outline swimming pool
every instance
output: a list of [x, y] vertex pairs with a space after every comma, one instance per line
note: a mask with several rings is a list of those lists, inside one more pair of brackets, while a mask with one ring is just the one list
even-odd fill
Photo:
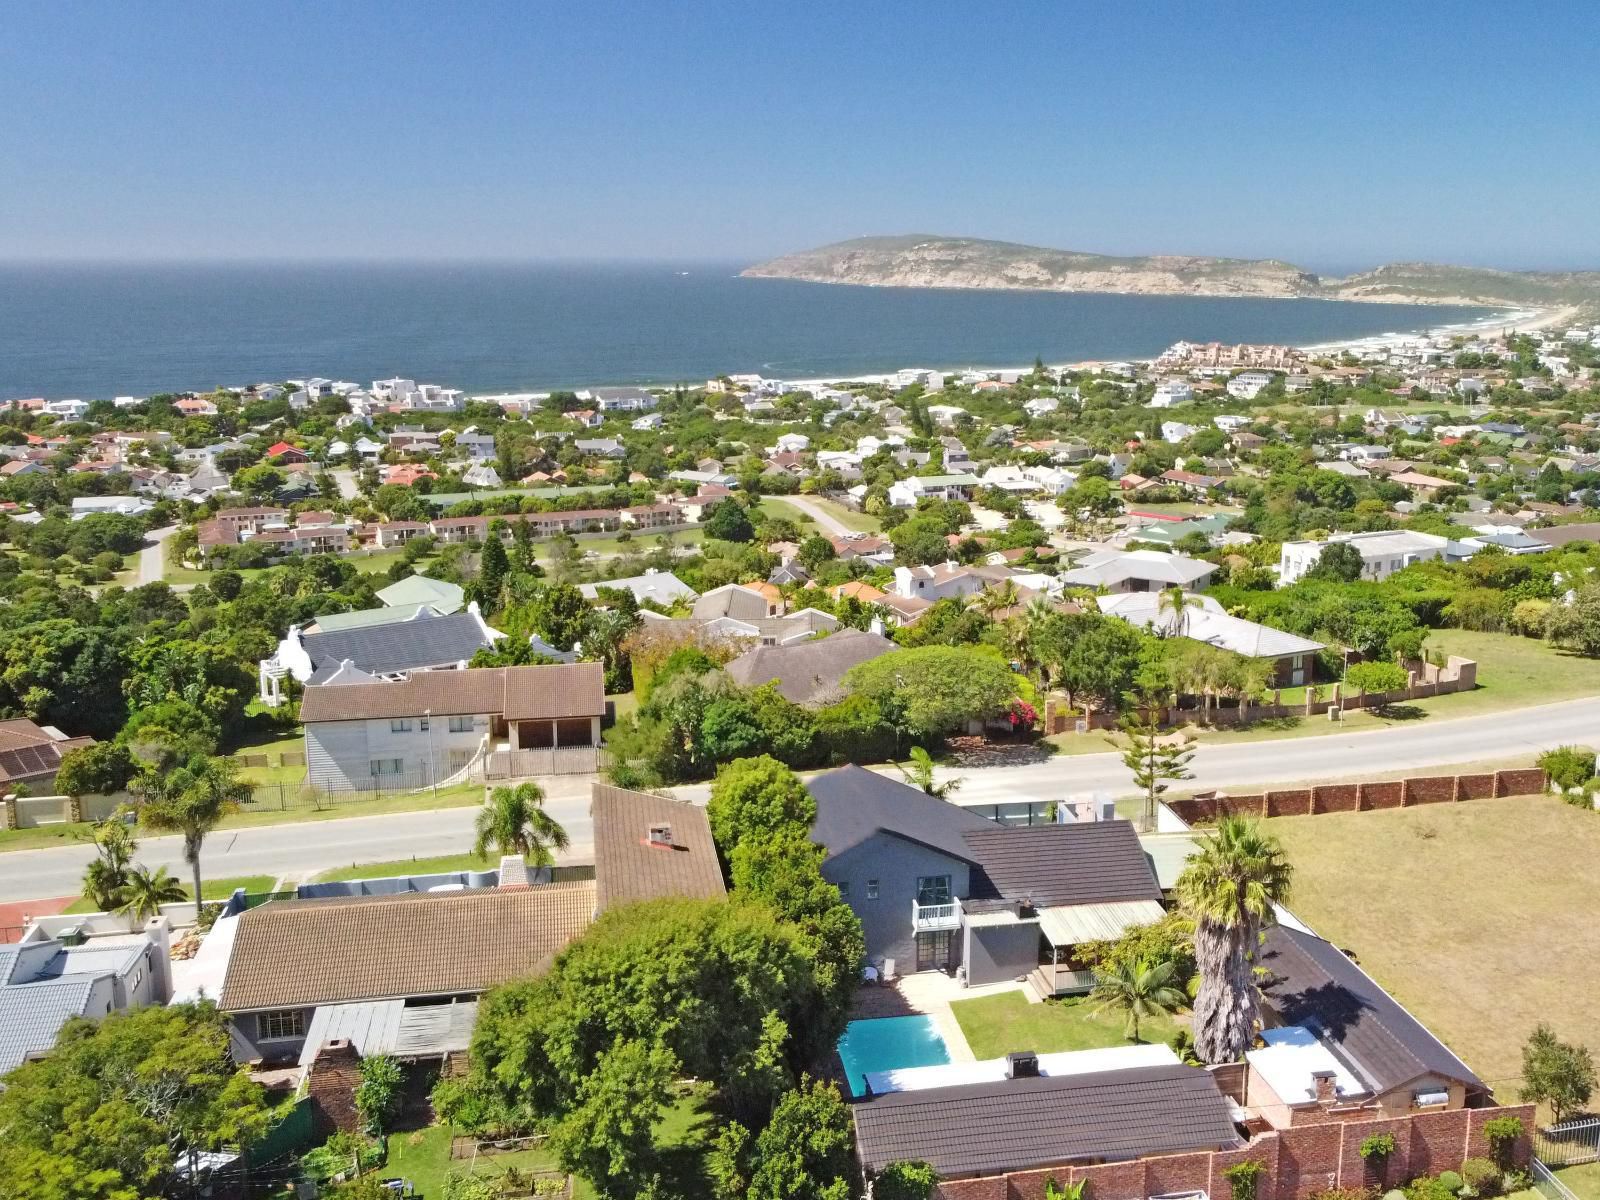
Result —
[[865, 1094], [865, 1075], [901, 1068], [947, 1064], [950, 1060], [949, 1050], [930, 1016], [909, 1016], [850, 1021], [837, 1046], [853, 1096]]

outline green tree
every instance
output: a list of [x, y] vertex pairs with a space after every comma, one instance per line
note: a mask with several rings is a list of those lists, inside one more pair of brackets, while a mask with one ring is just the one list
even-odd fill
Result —
[[509, 558], [501, 540], [492, 532], [480, 555], [476, 588], [480, 603], [485, 607], [485, 611], [491, 611], [498, 606], [503, 587], [510, 568]]
[[179, 1170], [195, 1171], [198, 1154], [256, 1141], [272, 1120], [261, 1088], [231, 1062], [227, 1022], [210, 1002], [140, 1008], [111, 1015], [98, 1022], [75, 1018], [64, 1025], [52, 1054], [24, 1064], [7, 1075], [0, 1096], [0, 1128], [6, 1131], [0, 1154], [0, 1194], [11, 1200], [130, 1200], [188, 1194]]
[[158, 913], [161, 905], [184, 900], [187, 895], [182, 885], [172, 877], [164, 866], [153, 870], [141, 864], [129, 868], [124, 882], [118, 893], [118, 902], [114, 910], [119, 915], [127, 917], [131, 928], [139, 928]]
[[748, 543], [754, 538], [754, 529], [744, 506], [730, 497], [715, 505], [703, 516], [702, 525], [706, 536], [725, 542]]
[[553, 851], [565, 851], [571, 843], [567, 832], [544, 808], [545, 795], [539, 785], [530, 781], [511, 787], [497, 787], [475, 818], [474, 854], [481, 858], [492, 848], [501, 855], [513, 854], [522, 855], [530, 869], [554, 865]]
[[99, 911], [111, 911], [122, 902], [123, 892], [127, 884], [133, 854], [138, 846], [126, 823], [115, 816], [95, 824], [90, 835], [97, 855], [84, 869], [83, 895], [95, 904]]
[[1408, 677], [1406, 670], [1397, 663], [1379, 660], [1370, 660], [1352, 664], [1346, 670], [1344, 682], [1347, 687], [1356, 689], [1363, 698], [1369, 693], [1383, 694], [1406, 687]]
[[354, 1097], [356, 1108], [368, 1133], [376, 1136], [387, 1132], [403, 1106], [405, 1075], [400, 1063], [389, 1056], [380, 1054], [364, 1057], [361, 1062], [360, 1075]]
[[1364, 562], [1358, 547], [1347, 541], [1330, 541], [1322, 548], [1315, 565], [1306, 573], [1306, 578], [1339, 582], [1354, 582], [1361, 579], [1364, 568]]
[[1600, 657], [1600, 582], [1588, 582], [1576, 588], [1570, 603], [1554, 605], [1548, 617], [1547, 637], [1553, 645], [1590, 657]]
[[1563, 795], [1575, 791], [1580, 791], [1595, 777], [1597, 756], [1594, 750], [1579, 746], [1568, 745], [1555, 747], [1540, 754], [1536, 764], [1545, 771], [1549, 782]]
[[1048, 677], [1071, 694], [1076, 702], [1115, 710], [1125, 692], [1132, 688], [1148, 636], [1126, 622], [1096, 613], [1053, 613], [1036, 623], [1030, 634], [1032, 657], [1044, 667]]
[[1187, 592], [1181, 587], [1174, 586], [1161, 590], [1158, 601], [1158, 620], [1165, 633], [1174, 636], [1186, 636], [1189, 628], [1189, 616], [1191, 609], [1203, 609], [1203, 602], [1198, 595]]
[[1260, 1010], [1252, 963], [1262, 927], [1272, 921], [1273, 905], [1287, 900], [1293, 873], [1279, 843], [1256, 822], [1235, 816], [1224, 816], [1212, 832], [1204, 836], [1180, 877], [1175, 890], [1184, 911], [1194, 922], [1196, 960], [1201, 982], [1194, 1006], [1195, 1050], [1207, 1064], [1239, 1061], [1254, 1039]]
[[1587, 1105], [1595, 1088], [1596, 1072], [1589, 1050], [1584, 1046], [1560, 1041], [1548, 1025], [1540, 1022], [1521, 1051], [1523, 1063], [1521, 1097], [1524, 1101], [1548, 1104], [1557, 1124]]
[[1165, 735], [1161, 729], [1155, 705], [1149, 702], [1137, 713], [1126, 716], [1119, 724], [1122, 746], [1122, 762], [1131, 770], [1134, 784], [1145, 797], [1140, 826], [1147, 831], [1155, 830], [1159, 798], [1169, 790], [1170, 783], [1192, 777], [1188, 765], [1194, 756], [1193, 740], [1186, 735]]
[[119, 742], [96, 742], [67, 752], [61, 759], [56, 778], [56, 789], [76, 801], [87, 795], [111, 796], [127, 786], [137, 768], [127, 747]]
[[964, 729], [970, 721], [980, 721], [1004, 715], [1017, 695], [1017, 680], [995, 650], [987, 648], [930, 646], [884, 655], [851, 668], [844, 679], [847, 688], [876, 700], [885, 711], [897, 713], [899, 727], [917, 737], [932, 737]]
[[924, 747], [914, 746], [909, 751], [910, 764], [901, 764], [899, 768], [905, 781], [928, 795], [944, 799], [960, 787], [962, 781], [958, 778], [953, 778], [940, 783], [935, 783], [935, 764], [932, 757]]
[[800, 544], [797, 556], [802, 565], [814, 575], [823, 565], [837, 557], [834, 546], [828, 539], [819, 535], [812, 535]]
[[733, 761], [720, 768], [711, 787], [707, 815], [713, 836], [724, 856], [729, 858], [745, 839], [764, 840], [787, 835], [807, 837], [816, 813], [815, 801], [792, 770], [770, 756], [762, 755]]
[[204, 841], [224, 817], [236, 811], [252, 792], [249, 784], [238, 779], [236, 764], [230, 759], [200, 757], [177, 767], [155, 762], [142, 767], [139, 786], [143, 796], [137, 807], [141, 821], [153, 830], [182, 834], [184, 858], [192, 870], [193, 894], [198, 904], [202, 894], [200, 857]]
[[596, 1067], [578, 1085], [575, 1104], [551, 1130], [550, 1143], [564, 1169], [583, 1175], [602, 1200], [627, 1200], [656, 1194], [660, 1164], [653, 1131], [670, 1099], [670, 1088], [680, 1066], [670, 1050], [643, 1040], [620, 1040], [599, 1057]]
[[938, 1181], [937, 1171], [928, 1163], [917, 1160], [890, 1163], [877, 1174], [872, 1183], [872, 1200], [929, 1200]]
[[748, 1200], [851, 1200], [853, 1189], [852, 1122], [835, 1084], [803, 1079], [796, 1090], [786, 1093], [775, 1110], [769, 1125], [757, 1136]]
[[1173, 962], [1153, 962], [1140, 960], [1135, 962], [1125, 961], [1096, 970], [1093, 998], [1100, 1009], [1119, 1012], [1125, 1016], [1124, 1036], [1130, 1041], [1138, 1042], [1141, 1022], [1147, 1019], [1166, 1016], [1185, 1002], [1184, 992], [1172, 985], [1175, 971]]

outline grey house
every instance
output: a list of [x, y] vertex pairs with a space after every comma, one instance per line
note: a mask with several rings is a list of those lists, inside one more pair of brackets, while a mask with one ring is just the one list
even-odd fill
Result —
[[1116, 938], [1129, 928], [1159, 920], [1164, 914], [1159, 883], [1130, 822], [1114, 820], [1010, 828], [853, 764], [819, 776], [807, 784], [818, 806], [811, 839], [828, 851], [822, 870], [863, 922], [868, 961], [897, 973], [959, 970], [971, 986], [1025, 978], [1043, 995], [1087, 991], [1094, 981], [1074, 952], [1085, 942]]

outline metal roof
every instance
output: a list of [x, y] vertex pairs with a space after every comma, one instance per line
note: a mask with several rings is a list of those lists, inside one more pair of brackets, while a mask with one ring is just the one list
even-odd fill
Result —
[[95, 983], [95, 978], [79, 976], [43, 982], [13, 985], [0, 988], [0, 1076], [35, 1055], [51, 1049], [62, 1026], [72, 1017], [83, 1015]]
[[1054, 946], [1078, 945], [1086, 942], [1114, 940], [1131, 928], [1160, 921], [1166, 912], [1156, 900], [1129, 901], [1050, 907], [1040, 910], [1040, 929], [1043, 936]]
[[427, 603], [441, 613], [450, 614], [462, 608], [465, 601], [463, 588], [456, 584], [415, 574], [378, 590], [375, 595], [387, 606]]
[[1189, 860], [1198, 848], [1198, 841], [1195, 836], [1185, 833], [1140, 834], [1140, 844], [1155, 873], [1159, 885], [1164, 892], [1173, 888]]
[[315, 1010], [300, 1057], [300, 1066], [309, 1065], [327, 1042], [338, 1039], [349, 1041], [363, 1058], [375, 1055], [387, 1055], [403, 1059], [431, 1057], [469, 1049], [478, 1009], [477, 1000], [408, 1006], [402, 999], [322, 1006]]
[[1155, 1154], [1233, 1148], [1241, 1143], [1232, 1121], [1230, 1104], [1206, 1070], [1168, 1065], [1053, 1077], [1025, 1078], [894, 1093], [877, 1097], [854, 1106], [858, 1152], [864, 1167], [871, 1172], [900, 1160], [925, 1160], [944, 1178], [998, 1174], [1087, 1160], [1120, 1160]]

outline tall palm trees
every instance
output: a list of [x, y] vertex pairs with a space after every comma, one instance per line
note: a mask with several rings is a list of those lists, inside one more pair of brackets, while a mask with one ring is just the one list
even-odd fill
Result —
[[1211, 1064], [1238, 1061], [1253, 1041], [1260, 1011], [1252, 965], [1263, 927], [1273, 922], [1273, 905], [1288, 898], [1293, 871], [1278, 842], [1254, 821], [1228, 815], [1203, 841], [1178, 880], [1176, 891], [1183, 909], [1195, 922], [1195, 952], [1201, 982], [1194, 1006], [1195, 1050], [1202, 1060]]
[[528, 781], [514, 788], [502, 787], [494, 789], [487, 804], [476, 817], [474, 853], [483, 858], [492, 846], [500, 854], [520, 854], [530, 868], [553, 866], [553, 851], [566, 850], [570, 840], [565, 829], [543, 809], [544, 793], [538, 785]]
[[1201, 607], [1203, 603], [1200, 597], [1177, 586], [1164, 588], [1159, 594], [1158, 607], [1158, 622], [1163, 632], [1172, 636], [1183, 636], [1187, 633], [1190, 609]]
[[119, 902], [114, 911], [129, 918], [130, 927], [136, 929], [158, 913], [161, 905], [186, 899], [186, 894], [182, 885], [170, 875], [165, 867], [158, 867], [152, 872], [147, 866], [139, 865], [130, 870], [119, 893]]
[[1170, 961], [1152, 963], [1146, 960], [1120, 962], [1097, 973], [1092, 998], [1100, 1009], [1118, 1011], [1125, 1015], [1124, 1035], [1129, 1041], [1138, 1042], [1141, 1020], [1166, 1016], [1186, 1001], [1185, 992], [1173, 985], [1174, 963]]

